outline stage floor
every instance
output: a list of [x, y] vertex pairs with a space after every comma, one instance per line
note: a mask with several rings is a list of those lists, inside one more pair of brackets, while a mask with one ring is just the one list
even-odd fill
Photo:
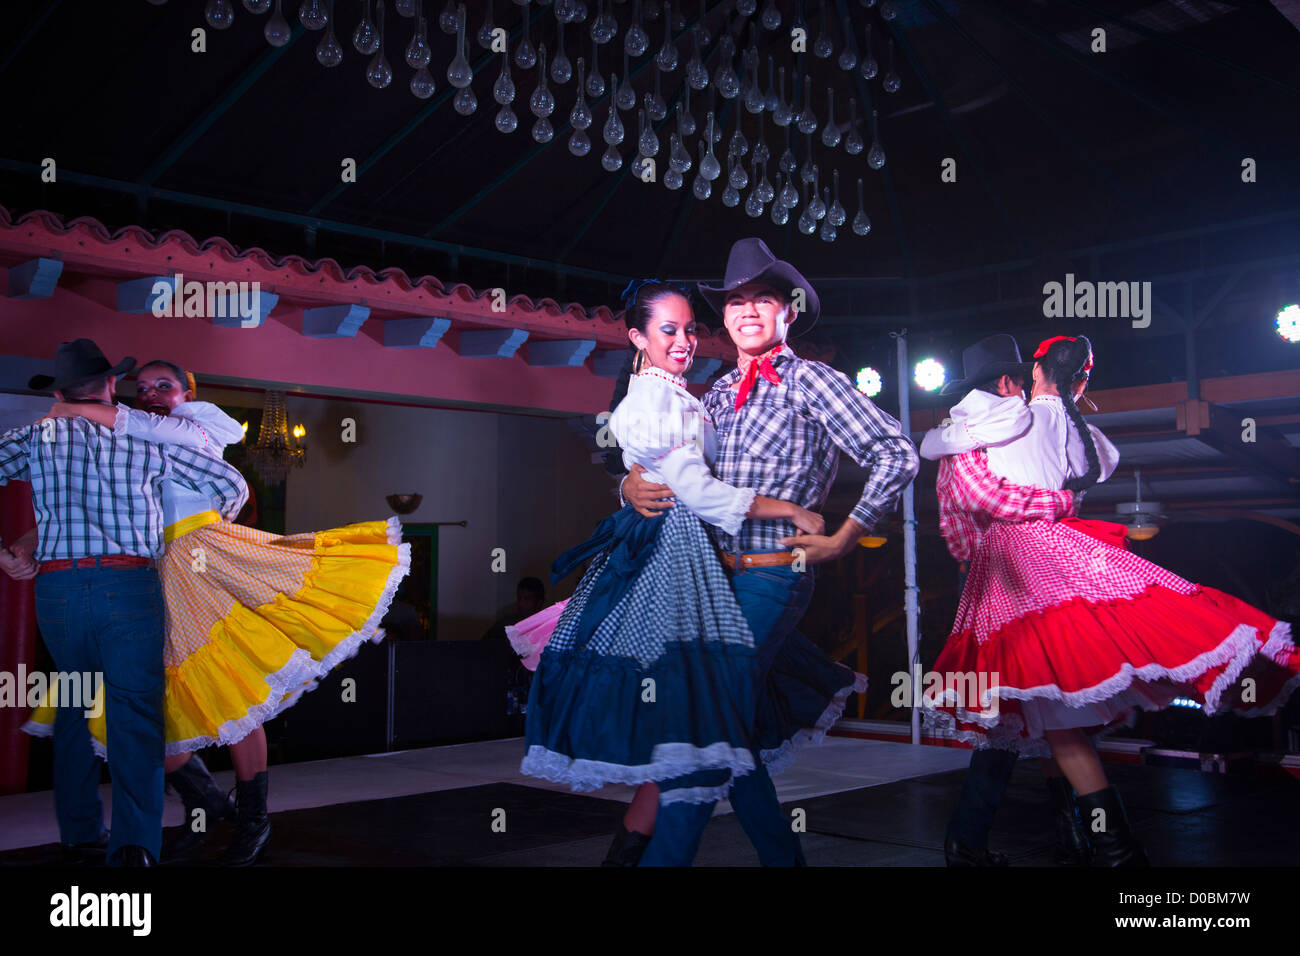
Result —
[[[272, 767], [270, 801], [274, 831], [266, 866], [592, 866], [602, 860], [631, 788], [611, 787], [594, 794], [577, 794], [518, 774], [522, 740], [515, 739]], [[788, 815], [803, 809], [807, 828], [803, 840], [809, 863], [815, 866], [943, 866], [942, 842], [946, 820], [958, 796], [969, 751], [832, 736], [822, 747], [803, 750], [791, 771], [777, 778], [777, 790]], [[1300, 781], [1232, 776], [1169, 768], [1107, 765], [1156, 866], [1290, 866], [1300, 856], [1300, 836], [1292, 825]], [[991, 844], [1021, 866], [1051, 866], [1052, 823], [1037, 761], [1021, 761], [1012, 780]], [[51, 792], [0, 797], [0, 866], [50, 865], [60, 861]], [[698, 865], [754, 866], [758, 859], [725, 802], [703, 838]], [[228, 825], [218, 825], [197, 864], [216, 857], [228, 839]], [[181, 824], [181, 804], [169, 792], [164, 822], [170, 828]], [[233, 786], [230, 772], [216, 774], [219, 785]], [[104, 787], [106, 811], [112, 794]]]

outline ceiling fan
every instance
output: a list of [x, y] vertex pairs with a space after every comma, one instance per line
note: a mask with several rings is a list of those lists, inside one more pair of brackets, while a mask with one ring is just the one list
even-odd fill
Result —
[[1140, 469], [1134, 469], [1136, 489], [1136, 501], [1117, 503], [1115, 519], [1126, 526], [1129, 540], [1144, 541], [1154, 537], [1160, 531], [1160, 522], [1169, 519], [1162, 511], [1162, 503], [1155, 501], [1142, 501]]

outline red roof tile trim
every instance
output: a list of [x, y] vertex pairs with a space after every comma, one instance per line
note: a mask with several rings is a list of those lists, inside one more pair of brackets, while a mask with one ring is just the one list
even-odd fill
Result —
[[[183, 230], [169, 230], [156, 236], [146, 228], [132, 224], [113, 231], [93, 217], [78, 217], [64, 222], [59, 215], [42, 209], [14, 217], [0, 205], [0, 255], [55, 255], [73, 272], [81, 265], [93, 265], [96, 272], [119, 271], [125, 277], [186, 271], [184, 259], [208, 277], [226, 280], [249, 279], [255, 268], [263, 274], [257, 277], [284, 298], [315, 306], [324, 302], [354, 302], [363, 295], [373, 310], [388, 312], [391, 316], [444, 315], [460, 323], [490, 327], [522, 327], [560, 337], [578, 335], [595, 336], [601, 348], [619, 348], [627, 344], [623, 314], [602, 306], [590, 309], [575, 301], [563, 305], [550, 298], [533, 299], [521, 294], [508, 298], [506, 313], [491, 312], [492, 288], [477, 290], [464, 283], [445, 284], [432, 274], [413, 279], [398, 267], [375, 270], [363, 265], [346, 269], [331, 257], [312, 261], [295, 254], [276, 257], [258, 247], [240, 249], [221, 236], [199, 241]], [[699, 354], [734, 362], [736, 349], [724, 332], [701, 328]], [[221, 262], [244, 265], [239, 274], [219, 275], [214, 267]], [[351, 288], [321, 289], [322, 281]], [[106, 253], [118, 261], [109, 266], [103, 261]], [[98, 249], [86, 249], [87, 240], [93, 241]]]

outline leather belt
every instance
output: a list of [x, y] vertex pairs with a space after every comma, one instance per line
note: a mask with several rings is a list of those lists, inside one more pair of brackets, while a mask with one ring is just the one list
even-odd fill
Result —
[[128, 555], [106, 555], [104, 556], [92, 556], [75, 559], [63, 559], [44, 562], [39, 567], [38, 574], [44, 574], [50, 572], [74, 569], [83, 569], [96, 567], [107, 568], [136, 567], [151, 567], [154, 563], [153, 559], [145, 557]]
[[727, 554], [723, 556], [724, 563], [731, 569], [738, 571], [750, 568], [763, 567], [776, 567], [791, 566], [795, 559], [794, 551], [743, 554]]

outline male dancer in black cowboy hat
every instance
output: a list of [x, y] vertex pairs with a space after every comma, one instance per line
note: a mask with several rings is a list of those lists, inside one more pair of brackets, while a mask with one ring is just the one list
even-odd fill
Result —
[[[75, 708], [59, 707], [54, 730], [55, 803], [63, 845], [92, 852], [104, 847], [110, 865], [151, 866], [159, 857], [163, 800], [163, 648], [165, 621], [161, 587], [155, 565], [164, 548], [161, 484], [168, 479], [212, 497], [223, 517], [234, 518], [247, 498], [246, 484], [233, 466], [178, 445], [164, 446], [124, 435], [80, 417], [46, 419], [0, 435], [0, 485], [13, 479], [31, 481], [39, 541], [31, 560], [38, 563], [36, 585], [37, 615], [42, 637], [60, 673], [102, 673], [106, 699], [107, 745], [114, 788], [111, 837], [104, 833], [98, 766], [84, 718]], [[80, 339], [58, 346], [54, 376], [36, 375], [28, 384], [33, 389], [53, 388], [58, 401], [111, 404], [117, 377], [135, 365], [131, 356], [113, 367], [92, 340]]]
[[[719, 314], [738, 349], [738, 369], [720, 378], [702, 400], [717, 426], [718, 452], [714, 470], [721, 480], [818, 511], [824, 504], [843, 452], [871, 472], [850, 518], [832, 535], [800, 535], [789, 521], [746, 520], [737, 537], [714, 531], [732, 577], [736, 596], [759, 649], [760, 685], [783, 643], [792, 635], [811, 598], [815, 579], [809, 566], [841, 557], [890, 510], [919, 467], [917, 452], [896, 421], [881, 411], [841, 373], [821, 363], [799, 358], [785, 341], [790, 324], [805, 311], [814, 322], [821, 308], [814, 287], [790, 264], [777, 259], [762, 241], [752, 237], [732, 245], [722, 286], [699, 285], [700, 293]], [[804, 865], [798, 837], [782, 814], [771, 780], [756, 752], [756, 769], [734, 780], [730, 801], [764, 865]], [[714, 804], [661, 804], [654, 832], [640, 865], [689, 865]], [[656, 502], [670, 490], [645, 483], [636, 472], [625, 481], [624, 496], [647, 515], [666, 506]], [[726, 780], [721, 781], [700, 779], [698, 785], [715, 785]]]
[[[941, 461], [936, 486], [939, 502], [940, 526], [951, 553], [961, 566], [960, 583], [964, 584], [967, 567], [980, 538], [978, 515], [1005, 521], [1055, 520], [1073, 515], [1075, 504], [1072, 493], [1012, 484], [989, 471], [984, 446], [1000, 444], [1024, 433], [1033, 422], [1023, 396], [1032, 365], [1023, 362], [1013, 336], [996, 333], [963, 350], [963, 378], [946, 384], [941, 394], [965, 395], [952, 409], [952, 420], [926, 434], [921, 447], [921, 456]], [[948, 867], [1007, 866], [1006, 855], [988, 849], [989, 832], [1015, 766], [1016, 753], [1001, 748], [974, 749], [957, 805], [949, 821], [943, 849]], [[1056, 820], [1056, 863], [1064, 865], [1088, 865], [1090, 850], [1069, 783], [1059, 774], [1046, 777]]]

